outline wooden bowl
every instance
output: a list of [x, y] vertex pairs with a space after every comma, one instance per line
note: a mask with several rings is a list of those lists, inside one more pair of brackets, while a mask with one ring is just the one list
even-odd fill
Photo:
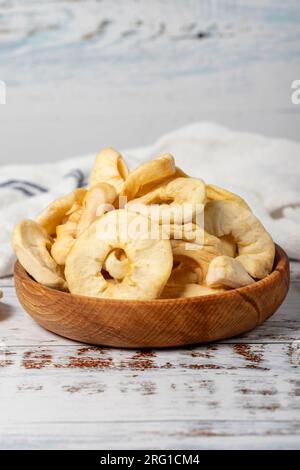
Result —
[[259, 325], [275, 312], [286, 296], [289, 285], [289, 261], [284, 251], [277, 245], [273, 271], [270, 275], [252, 285], [219, 294], [198, 297], [145, 301], [100, 299], [74, 295], [45, 287], [33, 280], [17, 261], [15, 268], [15, 284], [18, 297], [22, 305], [35, 321], [45, 328], [59, 335], [75, 340], [91, 344], [131, 348], [146, 348], [179, 346], [214, 341], [234, 336], [248, 331]]

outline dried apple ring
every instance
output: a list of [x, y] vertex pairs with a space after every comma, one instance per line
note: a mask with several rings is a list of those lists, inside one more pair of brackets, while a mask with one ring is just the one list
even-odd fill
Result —
[[124, 160], [122, 156], [117, 151], [112, 148], [105, 148], [100, 151], [96, 158], [92, 171], [90, 181], [90, 188], [99, 183], [107, 183], [113, 186], [118, 194], [122, 191], [124, 184], [128, 174], [128, 169]]
[[190, 177], [185, 173], [179, 167], [175, 167], [175, 171], [172, 175], [161, 179], [157, 182], [157, 179], [153, 182], [145, 184], [141, 186], [138, 192], [135, 196], [135, 198], [138, 198], [144, 195], [173, 180], [180, 177], [186, 177], [184, 178]]
[[[150, 226], [154, 222], [142, 216], [125, 210], [115, 210], [107, 213], [94, 223], [77, 239], [66, 260], [65, 273], [69, 288], [71, 293], [87, 296], [103, 298], [128, 299], [154, 299], [158, 297], [166, 284], [172, 270], [173, 260], [171, 245], [169, 240], [161, 239], [151, 239], [150, 232]], [[129, 261], [128, 269], [124, 278], [119, 283], [105, 278], [102, 272], [106, 258], [114, 249], [123, 249]]]
[[199, 269], [196, 271], [198, 276], [199, 281], [198, 282], [199, 284], [204, 282], [207, 274], [209, 265], [214, 258], [223, 254], [221, 250], [220, 252], [221, 247], [218, 243], [207, 245], [204, 244], [203, 246], [196, 244], [187, 242], [183, 240], [171, 240], [171, 243], [174, 260], [183, 258], [187, 259], [194, 265], [198, 265]]
[[[184, 236], [191, 241], [172, 239], [171, 243], [173, 255], [173, 267], [172, 272], [162, 295], [162, 298], [190, 297], [191, 296], [212, 294], [223, 291], [224, 287], [217, 286], [217, 290], [214, 286], [208, 286], [206, 281], [207, 273], [212, 262], [218, 257], [226, 251], [221, 240], [207, 233], [202, 229], [194, 224], [189, 224], [190, 228], [190, 233], [187, 231]], [[177, 232], [179, 227], [173, 226], [170, 234], [171, 238], [182, 232]]]
[[192, 283], [193, 284], [200, 284], [202, 280], [202, 271], [197, 262], [191, 259], [184, 256], [174, 256], [173, 252], [173, 268], [169, 279], [167, 283], [168, 286], [175, 285], [180, 285]]
[[57, 226], [56, 231], [56, 238], [51, 248], [51, 254], [54, 259], [59, 265], [64, 266], [66, 258], [75, 241], [77, 237], [78, 225], [82, 212], [82, 207], [71, 214], [65, 223]]
[[46, 229], [49, 235], [53, 236], [56, 232], [56, 227], [64, 223], [72, 208], [76, 208], [81, 205], [85, 196], [87, 191], [83, 188], [79, 188], [67, 195], [53, 201], [37, 218], [37, 223]]
[[251, 211], [250, 207], [248, 205], [245, 200], [236, 194], [216, 185], [208, 184], [206, 187], [207, 202], [209, 202], [217, 200], [222, 200], [239, 202], [240, 204], [250, 211]]
[[164, 299], [179, 298], [199, 296], [210, 295], [221, 293], [225, 292], [227, 290], [223, 288], [213, 288], [193, 283], [183, 284], [171, 285], [167, 284], [162, 293], [160, 298]]
[[141, 165], [131, 172], [129, 174], [125, 182], [122, 194], [127, 197], [127, 200], [130, 201], [135, 198], [137, 194], [141, 191], [144, 186], [150, 185], [156, 185], [164, 179], [170, 176], [174, 175], [176, 170], [175, 163], [173, 156], [169, 154], [166, 154], [162, 156], [145, 163]]
[[271, 272], [274, 260], [275, 252], [275, 246], [271, 237], [260, 222], [252, 212], [238, 202], [221, 200], [217, 200], [206, 204], [205, 211], [205, 227], [208, 232], [218, 237], [222, 237], [225, 235], [231, 235], [235, 243], [237, 244], [238, 256], [234, 259], [242, 265], [250, 276], [256, 279], [261, 279], [267, 276]]
[[49, 251], [53, 241], [45, 229], [36, 222], [31, 220], [23, 220], [16, 225], [13, 232], [13, 247], [19, 261], [27, 272], [38, 282], [49, 287], [61, 289], [66, 289], [66, 284], [61, 267], [57, 265], [55, 261], [51, 256]]
[[51, 249], [51, 253], [56, 262], [60, 265], [65, 265], [66, 258], [76, 240], [85, 229], [89, 227], [96, 218], [102, 216], [107, 211], [113, 209], [112, 205], [116, 196], [116, 190], [111, 184], [104, 183], [97, 184], [87, 191], [83, 200], [82, 205], [69, 215], [68, 220], [63, 224], [58, 226], [56, 230], [57, 237]]
[[232, 258], [228, 256], [218, 256], [212, 260], [209, 266], [206, 278], [206, 282], [208, 286], [213, 287], [223, 286], [227, 286], [231, 288], [237, 288], [252, 284], [256, 281], [249, 275], [241, 263], [236, 259]]
[[162, 223], [176, 223], [180, 224], [193, 221], [199, 213], [203, 212], [206, 196], [205, 183], [200, 179], [185, 177], [178, 177], [162, 185], [141, 197], [133, 200], [126, 205], [127, 209], [150, 217]]
[[83, 210], [78, 225], [78, 236], [87, 228], [88, 228], [97, 217], [101, 217], [106, 211], [114, 209], [113, 205], [112, 205], [117, 195], [115, 187], [110, 184], [104, 183], [98, 183], [91, 188], [87, 193], [84, 199], [83, 206]]
[[113, 279], [119, 280], [124, 278], [129, 268], [129, 261], [124, 251], [119, 249], [115, 249], [109, 254], [104, 263], [103, 267], [109, 274]]

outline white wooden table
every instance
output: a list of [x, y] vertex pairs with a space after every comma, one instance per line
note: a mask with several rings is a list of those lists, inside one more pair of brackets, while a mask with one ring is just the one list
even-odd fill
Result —
[[289, 295], [279, 311], [262, 326], [244, 336], [215, 344], [180, 349], [153, 351], [136, 351], [91, 347], [66, 340], [44, 330], [34, 323], [19, 305], [11, 278], [0, 281], [4, 295], [0, 308], [1, 343], [0, 348], [0, 448], [51, 449], [61, 448], [94, 449], [138, 448], [177, 449], [254, 448], [283, 449], [300, 447], [300, 382], [299, 369], [300, 347], [300, 265], [293, 263], [292, 268], [292, 280]]
[[0, 107], [0, 165], [15, 163], [42, 163], [95, 152], [105, 146], [112, 146], [118, 149], [134, 148], [151, 144], [163, 134], [196, 121], [214, 121], [237, 130], [299, 140], [300, 106], [292, 103], [292, 81], [299, 79], [300, 61], [300, 0], [128, 0], [121, 2], [110, 0], [82, 0], [72, 1], [42, 0], [0, 1], [0, 79], [7, 83], [7, 105]]

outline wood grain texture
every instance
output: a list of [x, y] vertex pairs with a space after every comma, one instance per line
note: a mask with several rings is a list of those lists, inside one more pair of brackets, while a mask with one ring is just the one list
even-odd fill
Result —
[[[30, 316], [25, 313], [16, 296], [14, 287], [4, 287], [4, 296], [0, 304], [0, 317], [1, 337], [2, 343], [9, 347], [29, 347], [33, 345], [46, 346], [75, 346], [81, 344], [51, 333], [38, 325]], [[291, 280], [290, 288], [284, 303], [279, 308], [275, 315], [273, 315], [265, 322], [253, 330], [236, 337], [225, 340], [219, 340], [223, 343], [243, 343], [252, 344], [285, 343], [300, 340], [300, 319], [299, 310], [300, 284], [298, 280]]]
[[300, 422], [299, 401], [299, 360], [300, 318], [299, 311], [300, 289], [299, 281], [300, 263], [292, 263], [293, 278], [287, 298], [276, 314], [255, 330], [222, 343], [169, 350], [135, 351], [84, 346], [55, 335], [40, 327], [27, 315], [18, 303], [13, 287], [4, 287], [4, 298], [0, 305], [0, 326], [1, 330], [0, 357], [0, 449], [77, 449], [153, 448], [162, 449], [299, 449]]
[[0, 442], [0, 449], [78, 449], [82, 450], [89, 449], [99, 450], [104, 449], [184, 449], [206, 450], [225, 449], [270, 449], [274, 450], [299, 449], [299, 428], [300, 424], [289, 421], [268, 421], [212, 420], [187, 420], [120, 422], [120, 421], [108, 423], [97, 422], [63, 423], [28, 423], [20, 425], [7, 425], [0, 427], [0, 431], [3, 437]]
[[82, 0], [62, 2], [47, 0], [41, 2], [16, 0], [12, 2], [1, 2], [1, 34], [0, 77], [9, 86], [9, 106], [0, 106], [0, 133], [1, 143], [0, 164], [12, 163], [47, 162], [92, 152], [111, 144], [121, 149], [147, 145], [163, 134], [188, 123], [202, 120], [215, 121], [236, 129], [299, 140], [300, 107], [291, 103], [291, 82], [299, 77], [299, 17], [300, 5], [298, 0], [275, 1], [231, 0], [151, 0], [126, 0], [126, 5], [112, 0]]
[[[19, 304], [13, 287], [4, 287], [4, 297], [0, 305], [0, 449], [127, 449], [131, 448], [148, 449], [299, 449], [300, 421], [299, 401], [300, 287], [300, 263], [292, 263], [292, 283], [286, 299], [278, 311], [259, 327], [241, 336], [213, 344], [169, 350], [135, 351], [85, 346], [55, 335], [42, 328], [27, 315]], [[3, 284], [11, 286], [11, 279]]]
[[108, 448], [186, 448], [245, 447], [296, 447], [299, 436], [299, 390], [300, 384], [297, 368], [297, 358], [290, 343], [264, 345], [258, 344], [250, 345], [218, 344], [178, 350], [148, 351], [133, 351], [82, 346], [37, 346], [2, 349], [2, 365], [0, 391], [0, 447], [6, 448], [17, 446], [32, 448]]
[[232, 337], [250, 330], [259, 325], [277, 310], [287, 294], [289, 283], [289, 264], [287, 256], [281, 248], [277, 247], [273, 272], [268, 277], [249, 286], [216, 295], [190, 298], [147, 301], [123, 301], [91, 298], [74, 295], [47, 288], [33, 281], [19, 263], [16, 264], [15, 273], [16, 292], [21, 303], [25, 309], [41, 326], [62, 336], [87, 343], [120, 347], [166, 347], [207, 342]]

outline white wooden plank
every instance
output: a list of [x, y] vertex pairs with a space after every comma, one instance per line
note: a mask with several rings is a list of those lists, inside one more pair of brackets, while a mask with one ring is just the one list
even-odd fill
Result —
[[[4, 288], [4, 297], [0, 303], [1, 335], [2, 340], [7, 346], [43, 345], [52, 345], [75, 344], [64, 338], [59, 337], [39, 327], [26, 313], [20, 305], [13, 288]], [[227, 341], [232, 342], [245, 342], [249, 343], [262, 342], [287, 342], [300, 339], [300, 317], [299, 312], [300, 284], [296, 283], [291, 283], [290, 291], [284, 303], [274, 315], [265, 323], [251, 332], [244, 335]]]
[[0, 449], [94, 449], [98, 450], [105, 449], [217, 449], [299, 449], [299, 424], [287, 421], [206, 421], [194, 420], [186, 421], [174, 420], [166, 422], [160, 420], [144, 422], [114, 422], [106, 423], [98, 422], [92, 423], [82, 422], [54, 424], [49, 422], [42, 425], [29, 423], [18, 425], [6, 425], [0, 426]]
[[291, 281], [297, 283], [299, 283], [300, 281], [300, 262], [292, 261], [290, 261], [290, 273]]
[[1, 288], [6, 287], [13, 287], [14, 285], [14, 278], [11, 276], [7, 277], [0, 278], [0, 286]]
[[[111, 145], [122, 148], [149, 143], [166, 131], [195, 120], [215, 120], [236, 128], [299, 139], [299, 108], [290, 102], [291, 81], [298, 77], [299, 63], [297, 51], [299, 36], [296, 19], [299, 14], [299, 0], [256, 2], [248, 0], [223, 1], [215, 0], [181, 2], [165, 1], [139, 2], [128, 0], [126, 9], [113, 1], [93, 1], [56, 2], [43, 0], [43, 2], [6, 2], [1, 11], [4, 26], [1, 37], [6, 45], [0, 64], [0, 77], [8, 83], [15, 83], [9, 88], [10, 105], [0, 109], [1, 129], [1, 162], [6, 163], [8, 157], [13, 162], [45, 161], [56, 160]], [[139, 74], [135, 73], [137, 61], [140, 61]], [[112, 75], [119, 86], [111, 86]], [[106, 26], [98, 28], [103, 17]], [[16, 76], [22, 76], [24, 80], [16, 81]]]
[[289, 420], [293, 422], [299, 418], [300, 405], [299, 356], [299, 344], [241, 345], [227, 345], [226, 344], [194, 349], [141, 352], [83, 347], [77, 348], [57, 347], [21, 348], [2, 350], [1, 363], [0, 402], [0, 424], [9, 424], [44, 423], [99, 422], [108, 423], [113, 421], [134, 422], [161, 420]]

